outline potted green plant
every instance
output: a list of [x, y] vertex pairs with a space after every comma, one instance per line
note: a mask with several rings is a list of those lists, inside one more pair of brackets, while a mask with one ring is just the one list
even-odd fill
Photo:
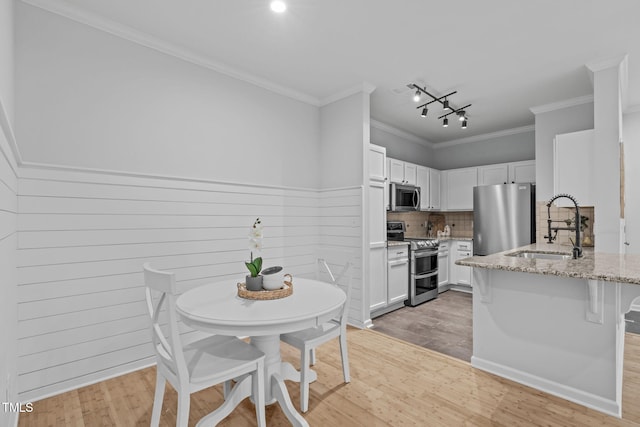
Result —
[[262, 226], [260, 218], [257, 218], [251, 228], [249, 234], [250, 249], [252, 249], [249, 262], [244, 262], [251, 275], [245, 276], [245, 282], [247, 290], [256, 291], [261, 290], [263, 278], [260, 274], [262, 267], [262, 257], [258, 257], [254, 258], [253, 253], [254, 249], [259, 251], [262, 246]]

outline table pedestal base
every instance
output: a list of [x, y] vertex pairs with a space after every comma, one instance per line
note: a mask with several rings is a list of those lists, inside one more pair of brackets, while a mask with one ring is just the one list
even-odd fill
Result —
[[[255, 336], [250, 338], [250, 343], [260, 350], [265, 354], [265, 400], [266, 404], [279, 403], [283, 411], [294, 427], [304, 427], [309, 425], [305, 419], [297, 412], [292, 403], [284, 381], [289, 380], [300, 382], [300, 373], [289, 362], [282, 362], [280, 351], [280, 335], [269, 335], [265, 336]], [[314, 371], [310, 371], [310, 382], [317, 380], [317, 375]]]

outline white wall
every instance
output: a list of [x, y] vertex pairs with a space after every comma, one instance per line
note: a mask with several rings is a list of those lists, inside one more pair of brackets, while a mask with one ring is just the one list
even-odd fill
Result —
[[141, 265], [145, 260], [175, 271], [183, 288], [245, 274], [243, 262], [248, 256], [247, 228], [258, 215], [265, 225], [265, 266], [279, 264], [295, 275], [312, 274], [319, 248], [352, 254], [355, 264], [350, 323], [363, 326], [363, 186], [365, 141], [368, 149], [369, 94], [365, 90], [319, 109], [166, 55], [25, 4], [18, 5], [16, 132], [25, 163], [19, 182], [19, 220], [17, 246], [19, 391], [22, 399], [37, 399], [151, 363], [142, 303]]
[[[594, 112], [593, 101], [578, 105], [536, 114], [535, 119], [535, 149], [536, 171], [536, 197], [538, 201], [548, 201], [553, 195], [553, 142], [555, 135], [594, 128]], [[581, 168], [577, 164], [575, 168]]]
[[374, 123], [371, 127], [371, 143], [385, 147], [387, 151], [387, 157], [431, 167], [435, 167], [434, 150], [423, 143], [421, 144], [418, 138], [411, 135], [404, 135], [396, 129]]
[[0, 100], [2, 105], [6, 111], [9, 122], [13, 124], [14, 114], [14, 13], [14, 0], [0, 0]]
[[637, 189], [636, 185], [640, 180], [640, 168], [637, 167], [640, 156], [640, 111], [635, 113], [624, 115], [623, 120], [623, 136], [625, 160], [625, 208], [626, 230], [626, 241], [630, 243], [627, 247], [627, 253], [634, 254], [640, 254], [640, 193]]
[[320, 152], [321, 188], [334, 188], [350, 186], [358, 186], [363, 184], [363, 170], [364, 166], [363, 155], [364, 136], [363, 121], [363, 110], [365, 106], [364, 94], [360, 92], [321, 107], [320, 112]]
[[319, 112], [317, 107], [294, 100], [122, 39], [93, 28], [19, 2], [17, 6], [16, 63], [16, 85], [19, 96], [16, 102], [16, 133], [24, 161], [218, 180], [314, 188], [319, 186]]
[[520, 161], [535, 159], [535, 132], [530, 131], [504, 136], [492, 137], [482, 140], [453, 144], [443, 143], [444, 146], [438, 144], [433, 151], [434, 158], [433, 167], [441, 170]]
[[[13, 12], [14, 4], [13, 0], [0, 0], [0, 261], [0, 322], [2, 329], [0, 336], [0, 402], [17, 402], [16, 383], [17, 312], [16, 297], [16, 268], [17, 226], [17, 196], [18, 186], [17, 165], [10, 143], [13, 137], [14, 97], [13, 93], [14, 59], [13, 38], [14, 26]], [[18, 414], [1, 409], [0, 414], [0, 425], [5, 426], [13, 425], [17, 419]]]
[[[20, 213], [18, 239], [18, 387], [22, 400], [34, 400], [141, 367], [153, 362], [144, 305], [142, 263], [150, 262], [157, 267], [174, 271], [182, 291], [201, 284], [226, 279], [240, 280], [247, 272], [243, 261], [249, 258], [248, 230], [256, 217], [260, 217], [265, 228], [262, 254], [265, 266], [281, 265], [295, 277], [314, 274], [322, 213], [318, 211], [321, 194], [317, 191], [185, 180], [161, 179], [24, 167], [21, 171], [19, 197]], [[329, 234], [335, 224], [330, 221], [323, 225]]]

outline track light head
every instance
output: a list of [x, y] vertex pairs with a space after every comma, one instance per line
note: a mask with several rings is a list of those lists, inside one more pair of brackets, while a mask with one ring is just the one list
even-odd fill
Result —
[[428, 108], [425, 106], [422, 111], [421, 115], [422, 117], [426, 117], [428, 112]]
[[448, 128], [448, 118], [445, 117], [443, 120], [443, 124], [442, 126], [446, 128], [447, 126]]
[[461, 121], [466, 120], [465, 113], [465, 111], [463, 110], [461, 110], [456, 113], [458, 116], [458, 120]]
[[462, 122], [461, 128], [464, 129], [468, 128], [467, 127], [467, 119], [464, 119]]
[[444, 102], [443, 103], [443, 110], [450, 110], [449, 101], [445, 98]]
[[419, 102], [421, 97], [420, 89], [419, 91], [418, 89], [415, 93], [413, 98], [414, 102]]

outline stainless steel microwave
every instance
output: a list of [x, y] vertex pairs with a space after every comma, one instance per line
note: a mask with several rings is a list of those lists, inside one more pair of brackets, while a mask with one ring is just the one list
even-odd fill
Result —
[[420, 187], [410, 185], [391, 183], [390, 186], [390, 211], [415, 211], [419, 210], [420, 204]]

